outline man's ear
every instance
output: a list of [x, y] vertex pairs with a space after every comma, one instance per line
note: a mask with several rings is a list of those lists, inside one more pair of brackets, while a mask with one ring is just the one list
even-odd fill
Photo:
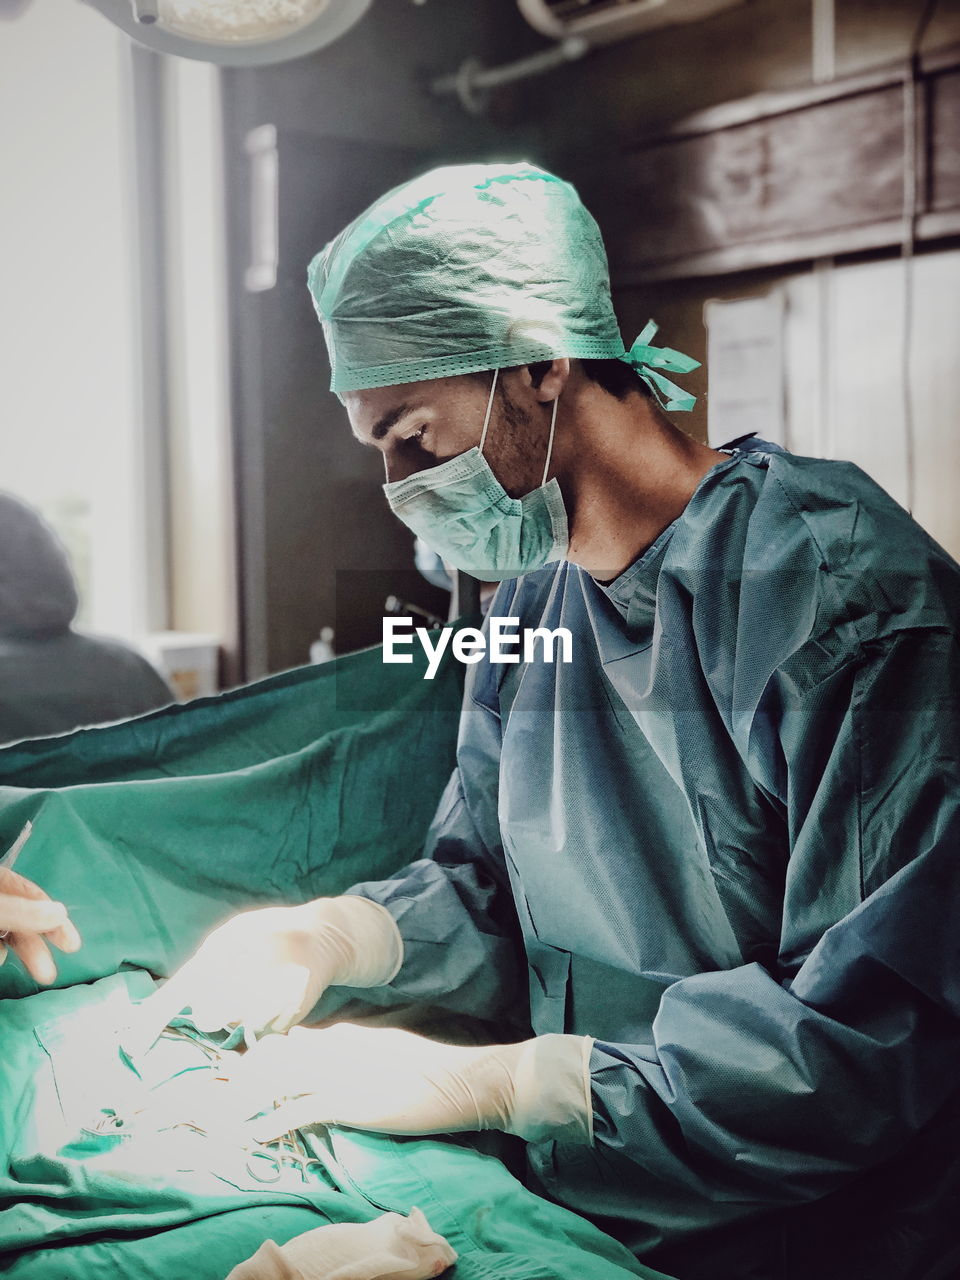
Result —
[[[547, 404], [558, 398], [566, 386], [570, 377], [571, 367], [569, 357], [560, 357], [549, 362], [545, 362], [532, 366], [526, 366], [525, 370], [535, 398]], [[535, 370], [540, 376], [535, 380], [530, 371]]]

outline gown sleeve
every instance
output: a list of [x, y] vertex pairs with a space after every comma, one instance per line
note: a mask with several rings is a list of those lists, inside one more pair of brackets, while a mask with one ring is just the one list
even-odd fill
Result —
[[908, 627], [864, 645], [828, 677], [802, 692], [779, 672], [771, 683], [767, 709], [776, 708], [774, 742], [785, 787], [789, 845], [779, 957], [775, 960], [682, 978], [665, 989], [653, 1026], [653, 1045], [595, 1043], [590, 1064], [595, 1143], [616, 1150], [660, 1181], [725, 1203], [731, 1217], [820, 1197], [897, 1152], [936, 1112], [960, 1082], [960, 645], [947, 625]]

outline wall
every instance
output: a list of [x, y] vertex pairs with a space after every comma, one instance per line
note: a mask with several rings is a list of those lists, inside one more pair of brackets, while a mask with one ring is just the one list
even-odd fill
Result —
[[140, 519], [145, 500], [136, 393], [135, 233], [128, 184], [128, 102], [120, 36], [99, 14], [79, 4], [39, 0], [19, 18], [0, 25], [0, 114], [5, 122], [0, 145], [3, 180], [0, 231], [5, 248], [0, 306], [0, 336], [4, 357], [0, 394], [1, 485], [42, 508], [71, 549], [84, 594], [83, 623], [99, 630], [133, 638], [145, 625], [143, 537]]
[[[612, 159], [621, 147], [697, 110], [757, 93], [790, 89], [810, 83], [812, 56], [812, 0], [751, 0], [696, 24], [663, 29], [595, 53], [572, 68], [544, 77], [529, 94], [528, 106], [556, 162], [576, 165], [579, 152], [607, 151]], [[919, 0], [836, 0], [835, 74], [853, 74], [906, 55], [922, 6]], [[925, 51], [960, 40], [960, 7], [951, 0], [942, 0], [924, 41]]]
[[[661, 340], [706, 361], [703, 304], [710, 298], [737, 298], [779, 287], [786, 293], [786, 387], [788, 444], [795, 450], [855, 460], [902, 502], [910, 504], [918, 520], [956, 556], [960, 557], [960, 514], [951, 483], [960, 469], [960, 449], [950, 425], [951, 408], [960, 393], [960, 250], [947, 241], [919, 252], [912, 270], [913, 333], [908, 363], [903, 350], [906, 268], [890, 254], [707, 278], [663, 280], [616, 291], [616, 303], [628, 344], [651, 315], [661, 323]], [[694, 26], [664, 30], [593, 55], [577, 67], [544, 79], [530, 100], [554, 167], [573, 176], [599, 170], [615, 205], [626, 153], [640, 140], [701, 109], [754, 94], [799, 88], [811, 82], [811, 3], [807, 0], [755, 0]], [[923, 4], [916, 0], [836, 0], [835, 60], [837, 76], [854, 74], [906, 57]], [[942, 1], [922, 43], [925, 52], [960, 42], [960, 6]], [[697, 438], [706, 438], [708, 370], [704, 367], [680, 380], [701, 397], [695, 412], [677, 422]], [[909, 366], [914, 427], [911, 453], [904, 407], [904, 377]], [[643, 209], [636, 210], [637, 227], [643, 228]]]
[[[955, 428], [955, 408], [960, 396], [960, 247], [918, 256], [910, 267], [896, 260], [844, 264], [821, 278], [808, 273], [787, 281], [787, 376], [788, 444], [794, 451], [848, 459], [859, 464], [905, 507], [956, 558], [960, 561], [960, 505], [956, 500], [956, 483], [960, 473], [960, 436]], [[904, 403], [908, 367], [912, 431]], [[911, 295], [908, 338], [906, 292]]]

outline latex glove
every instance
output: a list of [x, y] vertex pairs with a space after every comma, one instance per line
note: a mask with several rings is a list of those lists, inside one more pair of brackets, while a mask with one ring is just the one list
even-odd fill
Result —
[[134, 1023], [148, 1043], [171, 1019], [189, 1007], [191, 1020], [202, 1030], [214, 1030], [242, 1023], [248, 1033], [282, 1032], [302, 1020], [329, 986], [373, 987], [389, 983], [399, 970], [403, 955], [402, 938], [390, 913], [377, 903], [357, 895], [320, 899], [298, 906], [255, 909], [230, 918], [207, 937], [194, 955], [153, 995], [141, 1004]]
[[340, 1024], [324, 1029], [295, 1029], [286, 1036], [266, 1039], [241, 1058], [230, 1075], [237, 1120], [268, 1112], [247, 1125], [251, 1138], [268, 1142], [290, 1130], [322, 1122], [406, 1135], [497, 1129], [534, 1141], [549, 1138], [588, 1144], [592, 1142], [592, 1111], [589, 1072], [591, 1037], [547, 1035], [515, 1044], [476, 1047], [444, 1044], [401, 1029]]
[[81, 945], [81, 939], [63, 904], [51, 900], [41, 888], [27, 878], [8, 868], [0, 868], [0, 936], [0, 964], [4, 963], [9, 949], [17, 955], [30, 975], [40, 984], [48, 985], [54, 981], [57, 971], [48, 943], [67, 953], [77, 952]]
[[232, 1270], [226, 1280], [422, 1280], [439, 1275], [457, 1261], [457, 1255], [444, 1238], [433, 1231], [421, 1211], [414, 1206], [407, 1217], [392, 1211], [365, 1223], [344, 1223], [321, 1226], [293, 1238], [281, 1246], [269, 1240], [250, 1258]]

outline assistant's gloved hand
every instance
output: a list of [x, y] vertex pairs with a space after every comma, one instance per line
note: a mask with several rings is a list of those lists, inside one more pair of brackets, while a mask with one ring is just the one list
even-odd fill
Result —
[[322, 898], [299, 906], [262, 908], [240, 913], [211, 932], [194, 955], [153, 995], [140, 1006], [136, 1021], [141, 1033], [152, 1029], [155, 1035], [172, 1018], [189, 1007], [191, 1020], [201, 1030], [214, 1030], [242, 1022], [248, 1033], [282, 1032], [302, 1020], [329, 986], [372, 987], [388, 984], [399, 970], [403, 955], [402, 938], [390, 913], [376, 902], [357, 896]]
[[0, 872], [0, 965], [6, 960], [8, 948], [15, 953], [36, 982], [47, 985], [54, 981], [57, 970], [48, 943], [65, 952], [76, 952], [82, 944], [79, 935], [69, 919], [66, 907], [61, 903], [52, 901], [38, 885], [8, 867], [1, 867]]
[[339, 1024], [322, 1030], [296, 1028], [285, 1036], [268, 1038], [244, 1055], [232, 1073], [230, 1086], [238, 1121], [278, 1104], [277, 1109], [250, 1122], [249, 1136], [265, 1143], [294, 1128], [320, 1122], [406, 1135], [499, 1129], [532, 1141], [548, 1138], [588, 1144], [592, 1142], [592, 1111], [589, 1076], [590, 1037], [554, 1034], [508, 1045], [462, 1046], [441, 1043], [401, 1029]]

